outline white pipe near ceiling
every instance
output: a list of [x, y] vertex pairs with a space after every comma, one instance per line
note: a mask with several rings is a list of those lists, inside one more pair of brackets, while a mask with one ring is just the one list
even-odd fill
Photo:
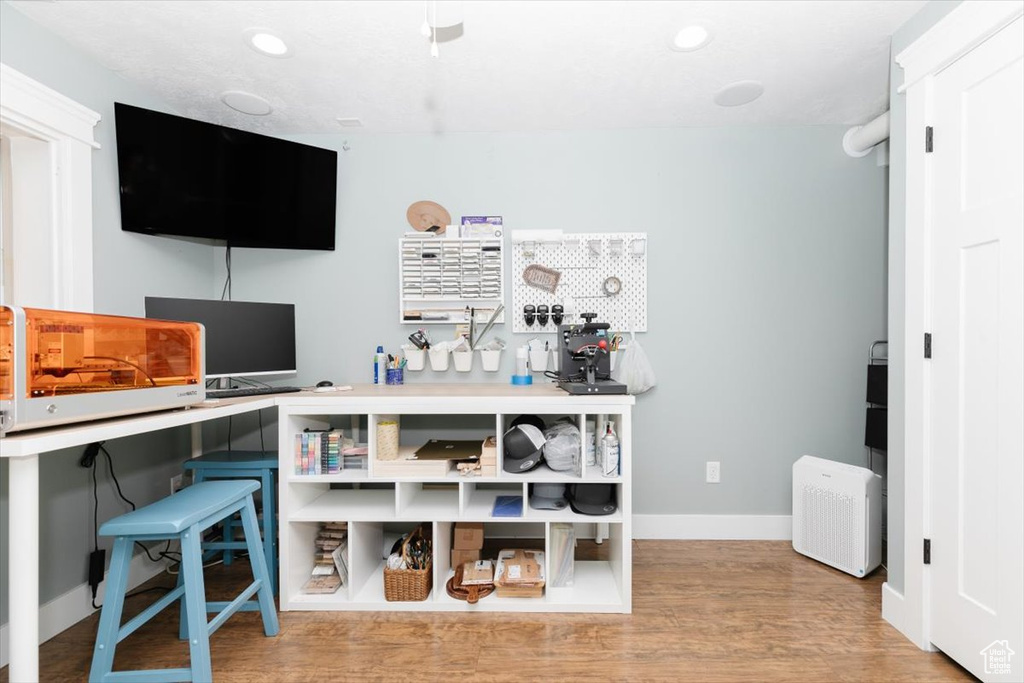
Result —
[[890, 130], [889, 111], [887, 111], [864, 125], [851, 127], [843, 136], [843, 148], [846, 154], [852, 157], [864, 157], [878, 144], [888, 139]]

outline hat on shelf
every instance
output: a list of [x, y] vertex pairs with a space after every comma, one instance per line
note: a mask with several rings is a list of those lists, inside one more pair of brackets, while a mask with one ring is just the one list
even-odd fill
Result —
[[588, 515], [611, 515], [617, 510], [615, 488], [615, 484], [573, 484], [569, 486], [568, 497], [570, 505], [576, 513]]
[[439, 235], [445, 233], [447, 225], [451, 224], [451, 215], [445, 208], [433, 201], [421, 200], [410, 205], [407, 210], [407, 219], [410, 225], [417, 231], [424, 232], [428, 231]]
[[579, 430], [571, 421], [560, 420], [543, 431], [546, 439], [543, 450], [544, 459], [549, 468], [556, 471], [566, 471], [574, 469], [579, 460], [581, 449], [581, 440]]
[[565, 494], [566, 484], [541, 483], [537, 483], [532, 486], [532, 492], [529, 498], [529, 506], [534, 509], [557, 510], [564, 509], [568, 504]]
[[545, 440], [544, 436], [540, 429], [530, 424], [519, 424], [507, 431], [503, 437], [503, 469], [508, 472], [515, 473], [525, 472], [533, 469], [541, 463], [541, 453]]

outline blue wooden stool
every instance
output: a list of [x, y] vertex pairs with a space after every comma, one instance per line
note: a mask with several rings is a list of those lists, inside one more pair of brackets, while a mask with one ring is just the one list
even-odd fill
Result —
[[[100, 529], [98, 533], [115, 539], [89, 679], [92, 683], [116, 681], [212, 681], [209, 636], [240, 608], [261, 611], [265, 635], [274, 637], [279, 630], [268, 569], [264, 556], [252, 493], [259, 488], [259, 483], [249, 480], [203, 482], [184, 489], [177, 494], [108, 521]], [[205, 598], [201, 542], [203, 530], [237, 512], [241, 513], [254, 581], [231, 603], [208, 603]], [[182, 618], [189, 643], [191, 668], [112, 672], [116, 645], [179, 598], [182, 602]], [[133, 547], [136, 541], [176, 540], [180, 540], [182, 557], [178, 586], [124, 625], [120, 625]], [[208, 622], [207, 611], [223, 610]]]
[[[271, 576], [271, 585], [276, 594], [278, 581], [276, 546], [276, 488], [274, 484], [274, 476], [278, 469], [277, 451], [214, 451], [184, 462], [184, 470], [192, 471], [194, 484], [211, 479], [258, 479], [262, 485], [263, 542], [264, 552]], [[231, 565], [234, 551], [246, 548], [246, 542], [234, 540], [234, 518], [228, 518], [223, 521], [223, 537], [221, 541], [203, 542], [204, 550], [223, 551], [223, 564]]]

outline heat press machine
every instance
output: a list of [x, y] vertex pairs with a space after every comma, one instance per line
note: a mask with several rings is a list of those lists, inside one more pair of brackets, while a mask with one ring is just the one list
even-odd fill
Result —
[[582, 324], [559, 325], [560, 355], [558, 386], [569, 394], [578, 395], [601, 394], [627, 394], [627, 385], [611, 380], [611, 373], [609, 324], [596, 322], [597, 313], [583, 313], [579, 316], [586, 321]]

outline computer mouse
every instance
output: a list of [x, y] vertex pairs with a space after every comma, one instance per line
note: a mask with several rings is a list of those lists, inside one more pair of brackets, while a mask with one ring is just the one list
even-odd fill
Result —
[[316, 385], [317, 388], [329, 387], [333, 387], [333, 382], [329, 380], [321, 380], [323, 381], [319, 381]]

